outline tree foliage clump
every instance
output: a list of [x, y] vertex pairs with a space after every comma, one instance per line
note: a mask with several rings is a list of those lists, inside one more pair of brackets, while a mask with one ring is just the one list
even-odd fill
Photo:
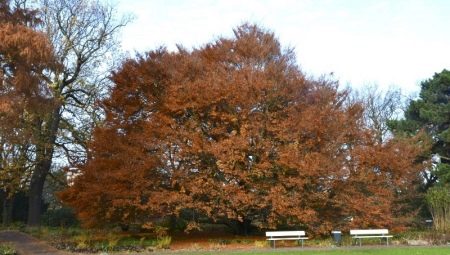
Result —
[[177, 215], [182, 209], [190, 209], [208, 216], [214, 220], [224, 220], [266, 228], [275, 228], [280, 225], [302, 225], [312, 232], [325, 233], [335, 227], [391, 227], [397, 214], [397, 202], [409, 194], [421, 168], [414, 160], [419, 152], [420, 138], [406, 139], [393, 139], [384, 143], [378, 143], [373, 130], [366, 128], [363, 117], [363, 104], [356, 102], [348, 103], [348, 91], [339, 90], [336, 82], [320, 79], [308, 79], [297, 67], [292, 50], [282, 48], [273, 34], [247, 23], [235, 29], [233, 38], [220, 38], [199, 48], [189, 51], [181, 47], [174, 53], [162, 48], [124, 62], [122, 66], [112, 77], [114, 84], [111, 96], [104, 102], [106, 121], [96, 128], [90, 145], [87, 163], [80, 166], [81, 174], [74, 179], [72, 185], [60, 195], [63, 201], [74, 208], [78, 216], [86, 226], [129, 225], [134, 223], [146, 228], [163, 215]]

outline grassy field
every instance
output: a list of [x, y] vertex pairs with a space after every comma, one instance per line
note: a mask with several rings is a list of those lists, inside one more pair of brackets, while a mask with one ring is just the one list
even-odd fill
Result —
[[212, 252], [206, 252], [178, 253], [173, 254], [192, 255], [198, 255], [202, 254], [207, 255], [215, 255], [219, 254], [224, 255], [272, 255], [276, 254], [287, 255], [450, 255], [450, 246], [447, 247], [441, 247], [419, 248], [412, 247], [404, 248], [378, 248], [356, 249], [342, 249], [317, 251], [305, 250], [294, 250], [296, 251], [288, 250], [276, 249], [268, 251], [261, 251], [231, 252], [218, 251]]

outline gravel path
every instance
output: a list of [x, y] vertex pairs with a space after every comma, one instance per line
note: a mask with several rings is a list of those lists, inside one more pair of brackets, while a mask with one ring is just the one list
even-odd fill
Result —
[[3, 242], [11, 243], [16, 249], [19, 255], [45, 254], [48, 255], [67, 255], [68, 253], [61, 252], [54, 248], [50, 246], [44, 242], [34, 238], [29, 235], [16, 231], [0, 231], [0, 243]]

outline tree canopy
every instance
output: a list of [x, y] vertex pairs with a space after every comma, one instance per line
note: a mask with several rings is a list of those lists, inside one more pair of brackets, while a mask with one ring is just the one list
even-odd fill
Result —
[[372, 227], [391, 226], [399, 214], [397, 202], [409, 194], [422, 166], [414, 160], [421, 151], [421, 137], [392, 139], [380, 144], [374, 132], [364, 124], [362, 103], [348, 101], [348, 91], [339, 89], [337, 81], [307, 78], [298, 68], [292, 50], [282, 48], [274, 34], [253, 25], [245, 24], [236, 28], [232, 38], [220, 38], [199, 48], [188, 50], [181, 46], [174, 52], [161, 48], [125, 62], [112, 76], [114, 86], [110, 97], [103, 102], [107, 120], [95, 129], [93, 138], [89, 145], [87, 163], [79, 166], [80, 172], [68, 189], [60, 194], [63, 201], [74, 208], [85, 226], [105, 226], [117, 224], [151, 227], [156, 218], [167, 215], [177, 215], [184, 209], [194, 210], [216, 220], [225, 219], [262, 228], [274, 228], [279, 225], [302, 225], [311, 232], [326, 233], [334, 227]]

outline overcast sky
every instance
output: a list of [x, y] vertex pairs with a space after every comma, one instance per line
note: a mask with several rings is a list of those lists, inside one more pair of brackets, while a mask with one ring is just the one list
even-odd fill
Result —
[[450, 0], [273, 0], [184, 0], [116, 0], [121, 12], [134, 14], [135, 20], [123, 30], [123, 48], [131, 53], [148, 51], [162, 45], [174, 50], [177, 43], [189, 48], [202, 45], [220, 36], [231, 36], [233, 28], [245, 22], [255, 23], [274, 32], [283, 46], [295, 48], [298, 63], [306, 74], [317, 76], [333, 72], [335, 78], [340, 80], [341, 84], [359, 88], [367, 84], [377, 84], [384, 88], [391, 86], [401, 87], [405, 95], [420, 91], [419, 82], [430, 77], [445, 68], [450, 69]]

